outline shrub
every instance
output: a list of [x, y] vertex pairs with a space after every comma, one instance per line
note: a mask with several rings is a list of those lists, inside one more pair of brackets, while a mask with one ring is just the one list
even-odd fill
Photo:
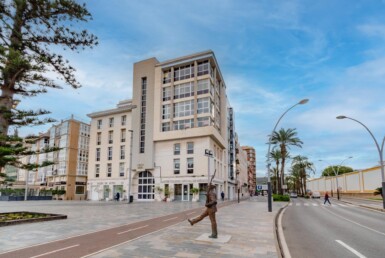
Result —
[[273, 201], [281, 201], [286, 202], [290, 201], [290, 197], [286, 195], [273, 194]]

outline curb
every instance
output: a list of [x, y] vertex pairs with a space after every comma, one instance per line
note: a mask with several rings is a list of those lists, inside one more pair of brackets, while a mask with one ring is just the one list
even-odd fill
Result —
[[340, 200], [340, 202], [342, 202], [350, 204], [356, 205], [360, 207], [369, 209], [378, 211], [383, 212], [385, 212], [385, 209], [373, 207], [372, 206], [368, 206], [360, 204], [354, 203], [348, 201]]
[[275, 216], [274, 221], [274, 234], [276, 241], [276, 245], [278, 256], [280, 258], [291, 258], [291, 256], [287, 246], [283, 232], [282, 225], [282, 216], [289, 203], [288, 202], [285, 206], [281, 207]]

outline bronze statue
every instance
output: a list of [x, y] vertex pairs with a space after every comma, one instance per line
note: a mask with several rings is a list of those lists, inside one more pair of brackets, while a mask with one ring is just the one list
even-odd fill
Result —
[[199, 216], [191, 220], [189, 218], [188, 220], [192, 227], [195, 223], [197, 223], [207, 216], [209, 216], [211, 222], [212, 234], [208, 237], [213, 238], [217, 238], [217, 225], [216, 221], [215, 214], [217, 211], [217, 206], [216, 208], [217, 202], [217, 198], [215, 190], [215, 185], [212, 185], [211, 182], [215, 175], [215, 172], [208, 186], [207, 194], [206, 198], [206, 202], [205, 207], [206, 205], [206, 210]]

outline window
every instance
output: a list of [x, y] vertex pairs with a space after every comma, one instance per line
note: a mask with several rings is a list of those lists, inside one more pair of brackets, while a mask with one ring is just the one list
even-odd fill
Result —
[[112, 147], [108, 147], [108, 160], [112, 160]]
[[84, 194], [85, 192], [85, 187], [83, 186], [76, 186], [75, 193], [76, 194]]
[[107, 177], [111, 177], [112, 171], [112, 165], [113, 164], [109, 163], [107, 165]]
[[194, 83], [192, 82], [188, 82], [190, 83], [179, 84], [181, 85], [175, 85], [174, 88], [174, 99], [189, 97], [194, 95]]
[[163, 72], [163, 84], [170, 83], [171, 81], [171, 70], [167, 70]]
[[174, 117], [178, 117], [189, 116], [194, 114], [194, 100], [188, 100], [190, 101], [185, 101], [177, 103], [174, 103]]
[[120, 138], [121, 142], [125, 142], [126, 140], [126, 130], [124, 129], [121, 130]]
[[193, 154], [194, 152], [194, 143], [192, 142], [188, 142], [187, 145], [187, 154]]
[[121, 125], [124, 126], [126, 125], [126, 115], [122, 115], [124, 116], [121, 116]]
[[163, 87], [162, 93], [162, 97], [163, 101], [167, 101], [171, 99], [171, 87], [165, 87], [164, 89]]
[[209, 62], [208, 60], [204, 60], [206, 61], [198, 62], [198, 73], [197, 75], [199, 76], [204, 75], [209, 73]]
[[124, 177], [124, 174], [125, 164], [126, 163], [123, 162], [119, 163], [119, 175], [120, 177]]
[[111, 144], [113, 143], [113, 131], [109, 131], [108, 134], [108, 143]]
[[100, 174], [100, 164], [96, 164], [95, 167], [95, 177], [98, 178]]
[[210, 117], [201, 117], [197, 119], [198, 124], [198, 128], [199, 127], [209, 126], [211, 124], [210, 121], [211, 121]]
[[182, 120], [174, 121], [173, 126], [173, 130], [180, 130], [188, 128], [193, 128], [194, 126], [194, 119], [185, 119], [187, 120]]
[[199, 80], [197, 83], [197, 95], [209, 93], [209, 89], [210, 83], [209, 79], [204, 79], [206, 80]]
[[139, 172], [138, 183], [138, 199], [142, 200], [147, 199], [154, 199], [154, 178], [150, 172], [149, 171]]
[[101, 132], [98, 132], [97, 135], [97, 145], [100, 145], [101, 143]]
[[121, 146], [120, 147], [120, 159], [125, 159], [125, 146], [123, 145]]
[[174, 144], [174, 155], [180, 155], [180, 145], [181, 144], [178, 143]]
[[100, 161], [100, 148], [97, 148], [96, 151], [96, 161]]
[[174, 174], [180, 174], [180, 159], [174, 159]]
[[194, 171], [194, 165], [193, 158], [187, 158], [187, 172], [188, 174], [192, 174]]
[[97, 120], [97, 129], [101, 129], [102, 125], [102, 120]]
[[162, 123], [162, 132], [170, 131], [170, 122], [165, 122], [167, 123]]
[[113, 118], [109, 118], [109, 127], [113, 127], [114, 123], [114, 118], [112, 117]]
[[140, 132], [139, 147], [139, 153], [144, 153], [145, 151], [145, 135], [146, 115], [146, 98], [147, 82], [147, 78], [145, 77], [142, 78], [141, 91], [141, 105], [140, 124], [141, 128]]
[[174, 81], [177, 81], [190, 78], [194, 76], [194, 65], [192, 64], [190, 65], [188, 65], [180, 67], [174, 69]]
[[165, 104], [167, 105], [163, 105], [162, 108], [162, 119], [168, 119], [170, 118], [171, 106], [170, 104]]
[[210, 98], [206, 97], [207, 98], [203, 98], [197, 99], [197, 113], [199, 114], [206, 113], [210, 113]]

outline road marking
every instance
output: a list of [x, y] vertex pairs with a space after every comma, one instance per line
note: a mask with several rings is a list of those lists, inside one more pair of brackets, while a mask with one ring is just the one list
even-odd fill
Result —
[[366, 258], [366, 257], [351, 247], [340, 240], [334, 240], [338, 243], [350, 251], [356, 255], [361, 258]]
[[292, 206], [293, 204], [294, 203], [289, 203], [289, 206]]
[[314, 206], [318, 206], [318, 204], [313, 204], [315, 203], [311, 204]]
[[117, 233], [118, 235], [121, 234], [129, 232], [143, 228], [147, 227], [148, 226], [150, 225], [146, 225], [144, 226], [143, 226], [136, 228], [121, 232]]
[[327, 211], [342, 219], [357, 225], [372, 231], [381, 235], [385, 236], [385, 233], [381, 232], [376, 230], [363, 225], [359, 223], [345, 218], [335, 213], [328, 210], [329, 209], [324, 209]]
[[41, 254], [36, 256], [30, 257], [31, 258], [35, 258], [43, 256], [54, 253], [68, 249], [79, 246], [79, 244], [71, 246], [70, 246], [63, 248], [59, 249], [49, 252]]
[[172, 218], [170, 218], [162, 221], [164, 222], [178, 218], [179, 217], [174, 217]]
[[296, 203], [296, 206], [300, 206], [302, 204], [300, 203]]
[[195, 211], [193, 212], [188, 213], [185, 215], [190, 215], [195, 213]]
[[309, 204], [308, 203], [304, 203], [304, 206], [309, 206]]

